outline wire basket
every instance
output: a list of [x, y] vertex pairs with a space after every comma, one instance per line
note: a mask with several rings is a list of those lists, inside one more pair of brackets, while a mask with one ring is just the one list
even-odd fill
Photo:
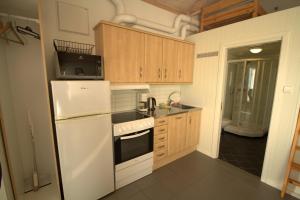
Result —
[[74, 53], [81, 54], [92, 54], [93, 52], [93, 48], [96, 46], [91, 44], [80, 43], [69, 41], [54, 39], [53, 42], [55, 49], [58, 52]]

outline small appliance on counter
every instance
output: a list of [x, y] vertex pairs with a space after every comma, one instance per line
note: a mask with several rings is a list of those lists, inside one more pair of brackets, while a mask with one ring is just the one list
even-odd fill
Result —
[[115, 168], [116, 190], [143, 177], [151, 173], [152, 173], [153, 163], [153, 136], [154, 118], [142, 114], [137, 111], [131, 111], [127, 112], [116, 113], [112, 114], [113, 131], [114, 139]]
[[153, 97], [148, 97], [147, 100], [147, 107], [149, 111], [154, 111], [156, 106], [156, 99]]
[[93, 51], [94, 45], [67, 41], [61, 40], [56, 40], [56, 38], [53, 42], [57, 55], [58, 62], [56, 66], [56, 79], [95, 79], [104, 80], [104, 72], [101, 57], [102, 56], [92, 55]]
[[148, 103], [147, 101], [149, 93], [138, 93], [137, 96], [137, 110], [141, 112], [146, 112], [148, 109]]

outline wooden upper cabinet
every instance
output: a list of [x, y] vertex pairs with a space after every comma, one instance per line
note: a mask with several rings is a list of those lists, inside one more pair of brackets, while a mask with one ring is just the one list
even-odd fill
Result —
[[194, 146], [198, 144], [199, 140], [200, 128], [201, 115], [201, 111], [189, 111], [187, 115], [187, 127], [186, 134], [187, 132], [186, 141], [186, 147]]
[[191, 44], [181, 42], [179, 43], [178, 44], [178, 64], [177, 73], [176, 75], [178, 79], [178, 82], [184, 82], [188, 83], [189, 82], [193, 82], [193, 75], [194, 57], [194, 46], [195, 45]]
[[163, 81], [166, 82], [177, 82], [176, 72], [178, 64], [178, 43], [180, 42], [170, 39], [163, 39]]
[[183, 150], [186, 146], [186, 127], [187, 117], [187, 113], [183, 113], [185, 114], [180, 114], [174, 115], [169, 117], [168, 122], [168, 155], [171, 155], [179, 152]]
[[105, 79], [115, 83], [187, 83], [192, 82], [193, 74], [194, 52], [194, 45], [188, 42], [160, 35], [122, 26], [108, 22], [100, 22], [95, 28], [96, 53], [102, 56], [104, 61], [104, 73]]
[[109, 80], [112, 82], [126, 83], [127, 82], [143, 82], [144, 76], [144, 34], [139, 32], [134, 31], [118, 27], [102, 24], [101, 27], [101, 32], [96, 31], [97, 37], [102, 37], [102, 40], [96, 40], [96, 44], [101, 46], [96, 48], [97, 53], [100, 53], [104, 58], [104, 66], [105, 80]]
[[160, 37], [152, 35], [149, 35], [145, 34], [145, 81], [148, 82], [162, 82], [163, 80], [162, 76], [163, 68], [162, 70], [163, 60], [163, 44], [163, 39]]

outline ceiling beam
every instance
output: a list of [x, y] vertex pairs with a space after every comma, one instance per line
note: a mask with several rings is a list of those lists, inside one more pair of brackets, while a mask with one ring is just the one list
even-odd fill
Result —
[[206, 1], [207, 0], [197, 0], [189, 9], [188, 13], [189, 15], [194, 16], [200, 14], [201, 12], [202, 7], [205, 5]]

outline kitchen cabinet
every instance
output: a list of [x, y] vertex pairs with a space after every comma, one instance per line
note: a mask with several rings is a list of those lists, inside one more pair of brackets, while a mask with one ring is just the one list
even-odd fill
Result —
[[166, 117], [162, 117], [164, 118], [157, 119], [155, 120], [154, 135], [154, 167], [156, 163], [167, 157], [168, 153], [168, 118]]
[[189, 42], [170, 37], [122, 26], [108, 22], [100, 22], [95, 28], [96, 54], [101, 55], [104, 60], [104, 72], [105, 80], [109, 80], [113, 83], [191, 83], [193, 75], [194, 53], [194, 44]]
[[176, 114], [172, 115], [158, 118], [155, 119], [154, 136], [154, 163], [153, 168], [156, 169], [167, 164], [188, 154], [196, 150], [197, 145], [199, 141], [200, 127], [201, 114], [201, 110], [192, 110], [186, 113]]
[[178, 43], [178, 61], [177, 74], [178, 82], [182, 82], [186, 83], [194, 81], [193, 80], [193, 75], [194, 57], [194, 45], [186, 43]]
[[201, 115], [201, 111], [195, 110], [197, 111], [192, 111], [188, 112], [187, 116], [187, 120], [186, 137], [186, 142], [185, 146], [186, 148], [192, 146], [197, 145], [199, 141], [200, 125]]
[[162, 66], [163, 60], [163, 38], [157, 36], [145, 34], [145, 81], [148, 82], [157, 82], [155, 83], [163, 82], [163, 70]]
[[168, 151], [169, 155], [177, 153], [181, 151], [185, 148], [186, 144], [186, 119], [187, 115], [185, 112], [184, 114], [180, 114], [174, 115], [169, 117], [168, 124]]
[[104, 67], [105, 79], [115, 83], [124, 83], [131, 82], [129, 83], [143, 82], [144, 76], [144, 34], [139, 32], [105, 24], [102, 24], [98, 30], [96, 30], [96, 53], [102, 55], [104, 58]]
[[181, 43], [171, 39], [163, 39], [163, 78], [162, 76], [163, 82], [169, 83], [173, 83], [178, 82], [178, 80], [176, 76], [177, 72], [178, 60], [178, 43]]

